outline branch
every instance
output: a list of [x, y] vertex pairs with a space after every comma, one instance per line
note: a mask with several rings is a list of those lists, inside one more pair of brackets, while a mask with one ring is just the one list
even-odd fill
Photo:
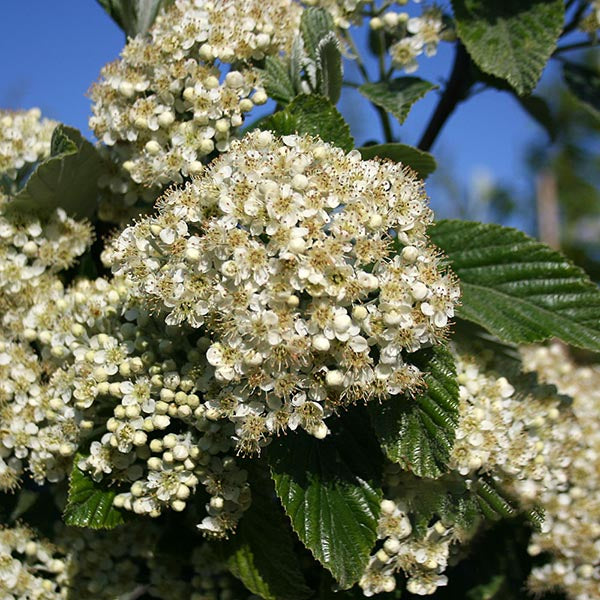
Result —
[[428, 125], [418, 145], [419, 149], [427, 151], [430, 150], [444, 125], [451, 114], [459, 103], [464, 100], [473, 82], [470, 73], [469, 65], [471, 60], [464, 47], [460, 42], [456, 47], [456, 52], [453, 67], [450, 78]]

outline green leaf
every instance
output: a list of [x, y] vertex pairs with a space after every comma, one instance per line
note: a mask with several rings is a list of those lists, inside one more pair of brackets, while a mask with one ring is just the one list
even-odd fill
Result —
[[172, 0], [97, 0], [104, 9], [124, 32], [129, 37], [134, 37], [138, 34], [145, 34], [151, 27], [160, 9], [171, 4]]
[[425, 372], [426, 390], [413, 399], [406, 396], [394, 397], [378, 405], [374, 404], [369, 405], [369, 411], [376, 434], [387, 457], [420, 477], [436, 478], [449, 470], [447, 466], [453, 446], [455, 430], [458, 420], [458, 385], [456, 379], [456, 371], [452, 355], [448, 349], [442, 346], [437, 346], [411, 355], [411, 362]]
[[49, 214], [57, 208], [63, 208], [70, 216], [91, 217], [96, 210], [97, 202], [97, 181], [103, 169], [102, 160], [93, 145], [82, 137], [76, 129], [63, 125], [58, 125], [54, 130], [51, 142], [51, 156], [39, 164], [26, 182], [24, 186], [9, 203], [8, 207], [11, 212], [24, 212], [45, 215]]
[[257, 69], [261, 77], [262, 83], [269, 97], [282, 104], [288, 104], [294, 98], [296, 94], [294, 86], [290, 78], [288, 67], [281, 58], [268, 56], [265, 60], [264, 69]]
[[347, 589], [359, 580], [368, 562], [370, 553], [377, 539], [377, 529], [382, 493], [380, 488], [381, 456], [376, 441], [362, 419], [358, 422], [345, 417], [325, 440], [318, 440], [303, 432], [292, 434], [276, 441], [270, 448], [269, 455], [273, 479], [277, 493], [297, 535], [318, 561], [330, 571], [343, 589]]
[[77, 465], [83, 457], [79, 453], [75, 457], [70, 477], [67, 503], [63, 516], [64, 522], [69, 526], [86, 527], [94, 529], [111, 529], [124, 523], [123, 514], [113, 506], [113, 501], [117, 493], [115, 490], [110, 490], [100, 483], [96, 482], [86, 473], [81, 470]]
[[235, 577], [241, 580], [248, 590], [266, 600], [301, 600], [312, 596], [312, 591], [307, 586], [298, 565], [298, 559], [293, 549], [294, 540], [276, 498], [272, 481], [252, 481], [252, 505], [242, 518], [235, 535], [225, 546], [227, 566]]
[[343, 73], [342, 60], [339, 42], [334, 32], [331, 32], [321, 40], [317, 47], [317, 70], [318, 90], [320, 94], [330, 99], [333, 104], [336, 104], [341, 95], [342, 87]]
[[554, 49], [563, 26], [564, 18], [564, 0], [452, 0], [458, 34], [475, 63], [485, 72], [507, 80], [521, 96], [530, 93], [535, 87]]
[[510, 518], [516, 516], [518, 512], [517, 508], [513, 506], [510, 500], [506, 498], [503, 494], [489, 478], [483, 478], [478, 480], [474, 486], [475, 491], [480, 510], [485, 517], [491, 520], [496, 521], [505, 518]]
[[401, 124], [405, 121], [414, 103], [423, 97], [430, 91], [439, 87], [429, 82], [416, 77], [402, 77], [389, 82], [365, 83], [358, 88], [361, 93], [368, 99], [375, 104], [383, 108], [394, 116]]
[[315, 7], [309, 7], [304, 10], [301, 17], [300, 29], [304, 44], [304, 48], [308, 55], [313, 61], [317, 62], [318, 58], [318, 49], [320, 42], [335, 30], [333, 19], [326, 9]]
[[570, 63], [565, 63], [563, 69], [563, 74], [568, 87], [572, 94], [574, 94], [594, 116], [600, 117], [600, 74], [597, 70], [581, 65]]
[[348, 125], [329, 99], [316, 95], [300, 94], [283, 110], [275, 113], [260, 123], [261, 128], [270, 130], [281, 136], [295, 133], [299, 134], [318, 135], [323, 141], [331, 143], [340, 147], [346, 151], [353, 150], [354, 144]]
[[459, 277], [462, 293], [462, 302], [457, 315], [479, 324], [502, 340], [515, 343], [537, 342], [556, 337], [575, 346], [600, 352], [600, 292], [583, 271], [560, 253], [514, 229], [497, 225], [455, 220], [440, 221], [429, 231], [432, 241], [446, 253], [453, 271]]
[[429, 175], [434, 172], [437, 166], [435, 159], [430, 153], [421, 150], [415, 147], [399, 143], [388, 143], [368, 146], [358, 148], [363, 159], [366, 160], [376, 157], [389, 159], [395, 162], [399, 162], [412, 168], [420, 177], [424, 179]]

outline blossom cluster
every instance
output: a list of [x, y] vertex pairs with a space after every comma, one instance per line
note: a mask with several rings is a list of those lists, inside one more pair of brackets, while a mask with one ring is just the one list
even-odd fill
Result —
[[387, 11], [380, 16], [371, 19], [370, 26], [372, 30], [383, 30], [395, 40], [389, 48], [389, 53], [393, 67], [403, 70], [407, 73], [411, 73], [417, 70], [418, 66], [417, 58], [423, 54], [428, 57], [434, 56], [441, 40], [448, 38], [450, 33], [444, 23], [442, 10], [436, 6], [431, 6], [423, 9], [421, 15], [412, 17], [406, 12]]
[[112, 600], [116, 598], [135, 597], [143, 591], [156, 600], [216, 600], [249, 599], [249, 595], [227, 571], [208, 543], [199, 539], [190, 556], [178, 560], [162, 555], [158, 546], [162, 530], [158, 525], [133, 523], [105, 533], [69, 528], [57, 523], [50, 543], [28, 526], [20, 524], [0, 530], [0, 594], [2, 598], [37, 600], [66, 600], [70, 598], [93, 598], [97, 600]]
[[205, 353], [220, 386], [206, 392], [212, 415], [233, 421], [241, 451], [256, 452], [268, 437], [288, 428], [300, 427], [319, 438], [328, 434], [324, 419], [337, 408], [360, 400], [379, 399], [416, 389], [420, 382], [420, 371], [410, 363], [410, 353], [443, 340], [460, 291], [451, 274], [440, 269], [439, 252], [427, 241], [426, 230], [432, 218], [421, 183], [411, 171], [391, 161], [362, 161], [357, 151], [347, 153], [313, 137], [288, 136], [280, 140], [269, 132], [254, 132], [233, 143], [229, 152], [215, 160], [203, 175], [184, 187], [171, 190], [160, 200], [158, 214], [125, 229], [107, 254], [116, 275], [125, 276], [135, 293], [166, 313], [167, 324], [187, 323], [206, 332], [211, 341]]
[[[32, 307], [24, 318], [24, 337], [37, 345], [49, 376], [47, 383], [30, 384], [16, 401], [9, 402], [5, 409], [6, 422], [11, 424], [7, 434], [1, 436], [5, 458], [9, 463], [29, 457], [28, 469], [38, 483], [64, 477], [79, 446], [86, 440], [91, 441], [89, 454], [79, 460], [77, 466], [98, 482], [107, 479], [118, 482], [120, 492], [115, 498], [114, 505], [139, 514], [159, 515], [166, 507], [181, 512], [199, 484], [209, 495], [206, 516], [199, 526], [207, 534], [222, 536], [232, 530], [250, 500], [245, 473], [228, 453], [232, 446], [233, 426], [227, 422], [218, 423], [204, 403], [203, 396], [213, 384], [213, 370], [205, 359], [207, 339], [154, 322], [145, 310], [138, 307], [123, 282], [99, 279], [95, 281], [82, 280], [69, 289], [56, 286], [52, 295]], [[15, 370], [15, 364], [5, 368]]]
[[385, 472], [386, 497], [381, 503], [381, 515], [378, 523], [377, 534], [381, 544], [379, 548], [370, 558], [366, 569], [359, 582], [364, 595], [368, 597], [385, 592], [393, 592], [396, 588], [396, 572], [403, 572], [407, 577], [406, 588], [410, 593], [418, 595], [429, 595], [435, 593], [438, 587], [447, 584], [447, 577], [443, 574], [447, 566], [450, 553], [451, 544], [460, 538], [460, 532], [439, 519], [427, 527], [425, 532], [417, 532], [413, 526], [412, 517], [415, 503], [419, 504], [419, 496], [423, 492], [419, 487], [411, 486], [411, 478], [403, 473], [398, 465], [389, 464]]
[[[530, 553], [551, 552], [555, 557], [548, 565], [534, 568], [529, 583], [532, 591], [540, 592], [562, 587], [573, 600], [592, 600], [597, 597], [591, 592], [598, 588], [598, 553], [599, 545], [597, 477], [598, 436], [591, 417], [598, 408], [595, 388], [600, 372], [590, 369], [575, 369], [559, 347], [538, 347], [525, 351], [525, 367], [539, 371], [542, 378], [560, 384], [560, 392], [574, 396], [572, 407], [550, 387], [537, 387], [535, 393], [519, 392], [520, 385], [513, 384], [493, 368], [493, 359], [484, 352], [474, 355], [464, 348], [455, 349], [460, 398], [458, 426], [450, 463], [451, 473], [447, 476], [474, 485], [483, 474], [490, 477], [511, 496], [521, 509], [541, 508], [546, 517], [540, 532], [534, 534], [529, 549]], [[360, 583], [366, 596], [395, 590], [395, 573], [401, 571], [407, 576], [407, 590], [419, 595], [429, 595], [448, 582], [444, 573], [449, 560], [474, 533], [445, 518], [429, 524], [426, 532], [416, 532], [412, 524], [419, 502], [414, 499], [409, 476], [400, 472], [399, 465], [389, 465], [385, 479], [386, 491], [379, 523], [378, 536], [382, 544], [372, 556]], [[587, 424], [588, 439], [581, 426]], [[424, 494], [422, 483], [417, 493]]]
[[[99, 81], [91, 89], [93, 115], [89, 126], [109, 150], [107, 154], [113, 169], [99, 182], [110, 193], [117, 194], [126, 207], [134, 205], [139, 199], [152, 201], [163, 186], [200, 173], [209, 155], [227, 150], [233, 134], [243, 122], [245, 115], [256, 105], [264, 104], [267, 98], [253, 66], [257, 60], [289, 50], [298, 27], [302, 8], [292, 0], [251, 0], [242, 3], [229, 0], [202, 1], [179, 0], [158, 16], [148, 35], [130, 39], [118, 60], [104, 67]], [[124, 209], [105, 202], [101, 209], [101, 217], [118, 221], [118, 213]], [[142, 186], [154, 189], [154, 193], [144, 193]]]
[[48, 119], [41, 119], [41, 113], [39, 109], [35, 108], [27, 111], [12, 111], [0, 110], [0, 189], [4, 188], [5, 193], [13, 193], [15, 189], [15, 184], [20, 175], [25, 171], [50, 154], [50, 144], [53, 131], [57, 124], [56, 122]]
[[[544, 445], [555, 448], [554, 459], [561, 476], [558, 485], [542, 487], [536, 500], [545, 511], [543, 531], [532, 536], [529, 551], [534, 556], [546, 552], [551, 558], [545, 565], [534, 568], [529, 579], [529, 587], [535, 594], [561, 588], [571, 600], [597, 600], [600, 583], [600, 436], [597, 423], [600, 406], [600, 369], [599, 365], [579, 366], [569, 357], [565, 348], [558, 343], [547, 347], [524, 347], [521, 351], [526, 369], [536, 371], [542, 381], [556, 385], [559, 392], [572, 397], [571, 418], [554, 419], [544, 438]], [[547, 419], [555, 416], [548, 412]]]

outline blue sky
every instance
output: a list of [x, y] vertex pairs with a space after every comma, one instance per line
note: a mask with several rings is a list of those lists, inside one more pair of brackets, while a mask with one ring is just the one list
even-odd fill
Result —
[[[105, 63], [116, 59], [124, 43], [123, 34], [94, 0], [3, 0], [3, 31], [0, 41], [0, 107], [13, 109], [39, 106], [45, 115], [79, 128], [91, 138], [87, 123], [91, 104], [85, 94]], [[519, 190], [526, 190], [533, 184], [521, 162], [526, 145], [546, 134], [523, 111], [509, 94], [487, 90], [462, 104], [447, 123], [432, 151], [457, 185], [464, 189], [472, 188], [472, 182], [489, 179], [509, 184]], [[347, 89], [340, 108], [350, 122], [358, 144], [374, 137], [372, 133], [380, 131], [376, 114], [356, 91]], [[416, 144], [437, 101], [436, 91], [417, 103], [403, 127], [398, 129], [403, 142]], [[440, 84], [448, 74], [452, 58], [450, 45], [442, 44], [436, 57], [423, 60], [416, 75]], [[434, 175], [427, 184], [434, 208], [441, 216], [456, 216], [456, 207], [452, 205], [444, 187]], [[484, 220], [487, 216], [483, 213], [470, 215]], [[551, 67], [544, 79], [554, 76]]]

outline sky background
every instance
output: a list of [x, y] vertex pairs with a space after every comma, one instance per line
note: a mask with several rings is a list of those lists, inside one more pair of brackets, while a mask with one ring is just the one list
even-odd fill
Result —
[[[93, 137], [87, 126], [91, 104], [85, 94], [104, 64], [117, 58], [124, 43], [124, 35], [94, 0], [2, 0], [3, 30], [0, 39], [0, 107], [9, 109], [40, 107], [44, 115], [78, 128], [89, 138]], [[546, 136], [541, 128], [526, 115], [510, 94], [490, 90], [479, 94], [459, 106], [444, 128], [432, 151], [443, 168], [442, 174], [430, 177], [427, 188], [438, 216], [459, 216], [458, 208], [447, 191], [448, 175], [454, 186], [461, 190], [464, 198], [471, 197], [468, 217], [485, 220], [489, 217], [476, 201], [477, 190], [488, 183], [499, 182], [523, 193], [533, 188], [533, 181], [524, 164], [523, 158], [527, 145]], [[376, 113], [357, 91], [346, 87], [340, 109], [349, 121], [358, 145], [380, 136], [380, 126]], [[431, 92], [417, 103], [402, 128], [396, 127], [402, 142], [416, 145], [438, 100], [437, 92]], [[448, 44], [441, 44], [438, 56], [422, 60], [416, 75], [439, 84], [448, 76], [453, 56], [453, 48]], [[543, 75], [542, 86], [557, 77], [558, 69], [552, 64]], [[351, 65], [347, 70], [347, 78], [359, 81]], [[364, 46], [365, 32], [357, 36], [360, 46]], [[526, 229], [532, 229], [532, 223], [516, 223]]]

